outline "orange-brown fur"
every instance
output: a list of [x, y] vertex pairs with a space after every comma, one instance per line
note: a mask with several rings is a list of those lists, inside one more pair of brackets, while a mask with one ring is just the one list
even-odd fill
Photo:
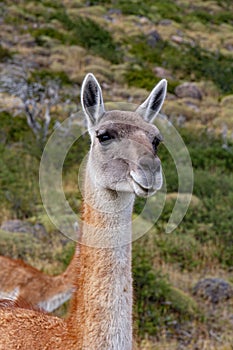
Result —
[[0, 256], [0, 291], [6, 293], [11, 293], [18, 288], [19, 294], [17, 299], [23, 299], [34, 307], [38, 306], [40, 302], [51, 299], [54, 296], [73, 288], [73, 258], [67, 269], [62, 274], [55, 276], [48, 275], [27, 264], [21, 260], [15, 260], [8, 257]]
[[[99, 291], [103, 288], [102, 282], [106, 275], [111, 277], [111, 271], [117, 267], [110, 263], [115, 250], [88, 247], [84, 245], [77, 244], [77, 248], [81, 252], [73, 258], [73, 268], [75, 272], [76, 283], [78, 287], [74, 295], [68, 317], [64, 320], [40, 312], [34, 309], [24, 310], [31, 306], [23, 301], [19, 302], [2, 301], [0, 304], [0, 328], [3, 333], [6, 326], [7, 332], [6, 337], [0, 341], [0, 350], [11, 350], [20, 349], [29, 350], [33, 349], [40, 350], [60, 350], [64, 349], [73, 350], [88, 350], [83, 343], [85, 328], [89, 325], [95, 322], [97, 325], [106, 320], [106, 311], [99, 303], [106, 302], [98, 299]], [[86, 310], [87, 305], [83, 302], [86, 297], [86, 288], [96, 292], [90, 294], [88, 299], [89, 303], [89, 310]], [[99, 216], [89, 208], [87, 218], [89, 221], [89, 214], [94, 220]], [[102, 338], [103, 343], [99, 345], [96, 349], [102, 350], [106, 338]], [[128, 275], [132, 266], [128, 266], [124, 274]], [[113, 281], [109, 280], [107, 285], [106, 292]], [[96, 278], [88, 281], [88, 279], [92, 274]], [[30, 266], [30, 270], [34, 272], [37, 270]], [[27, 265], [22, 262], [22, 267]], [[132, 248], [128, 245], [127, 250]], [[88, 312], [89, 318], [86, 317]], [[84, 213], [87, 212], [84, 208]], [[85, 220], [85, 214], [83, 219]]]
[[43, 311], [36, 308], [31, 304], [24, 299], [19, 297], [17, 300], [5, 299], [1, 299], [0, 302], [0, 308], [4, 308], [8, 307], [13, 308], [20, 308], [29, 309], [37, 311]]

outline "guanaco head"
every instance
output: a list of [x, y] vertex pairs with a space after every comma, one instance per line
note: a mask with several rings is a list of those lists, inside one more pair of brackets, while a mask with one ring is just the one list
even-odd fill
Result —
[[157, 153], [157, 148], [162, 139], [159, 130], [152, 123], [162, 107], [165, 98], [167, 83], [165, 79], [161, 80], [152, 91], [149, 96], [134, 112], [115, 110], [109, 111], [105, 111], [101, 88], [93, 74], [87, 74], [82, 85], [81, 96], [82, 107], [87, 121], [88, 129], [91, 139], [91, 147], [89, 157], [91, 168], [91, 175], [95, 185], [103, 188], [120, 192], [133, 192], [139, 196], [146, 197], [152, 194], [161, 188], [162, 184], [162, 172], [161, 163]]

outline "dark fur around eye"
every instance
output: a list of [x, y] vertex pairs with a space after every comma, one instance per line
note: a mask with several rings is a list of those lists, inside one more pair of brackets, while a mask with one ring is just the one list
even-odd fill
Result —
[[101, 144], [108, 143], [110, 143], [108, 142], [114, 139], [114, 136], [112, 135], [108, 132], [103, 132], [105, 133], [99, 134], [97, 136], [98, 139]]
[[157, 137], [155, 137], [152, 143], [154, 151], [157, 151], [157, 149], [161, 141], [161, 139]]

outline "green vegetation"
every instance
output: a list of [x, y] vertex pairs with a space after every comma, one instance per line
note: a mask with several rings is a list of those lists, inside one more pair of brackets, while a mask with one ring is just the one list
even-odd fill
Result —
[[64, 71], [52, 71], [48, 69], [42, 69], [32, 72], [30, 80], [33, 82], [38, 82], [45, 83], [50, 80], [51, 81], [55, 81], [62, 86], [71, 84], [71, 81], [68, 76]]
[[11, 52], [7, 49], [1, 46], [3, 45], [0, 45], [0, 46], [0, 62], [2, 62], [6, 60], [7, 59], [11, 58], [12, 56]]
[[133, 244], [133, 271], [135, 294], [136, 299], [135, 308], [135, 312], [137, 316], [137, 322], [136, 326], [141, 336], [145, 336], [145, 334], [153, 335], [165, 326], [173, 325], [176, 322], [184, 322], [193, 317], [199, 318], [198, 308], [194, 300], [172, 286], [168, 281], [166, 276], [153, 268], [153, 264], [154, 246], [151, 240], [153, 235], [147, 235], [147, 236]]
[[[223, 95], [233, 93], [233, 61], [231, 57], [227, 57], [220, 53], [212, 53], [200, 48], [198, 44], [193, 45], [183, 44], [178, 47], [166, 41], [159, 40], [154, 48], [149, 45], [145, 36], [134, 38], [131, 48], [131, 52], [135, 62], [133, 66], [131, 63], [126, 74], [126, 81], [131, 85], [146, 88], [150, 91], [155, 79], [155, 75], [152, 71], [152, 69], [155, 65], [159, 65], [171, 69], [175, 76], [182, 80], [188, 80], [191, 75], [195, 81], [204, 79], [213, 81]], [[171, 93], [178, 83], [177, 81], [171, 82], [168, 85]]]
[[93, 0], [89, 2], [91, 6], [101, 4], [111, 8], [118, 9], [125, 15], [133, 15], [146, 17], [155, 22], [165, 18], [180, 23], [184, 23], [188, 26], [191, 21], [200, 22], [206, 24], [214, 24], [221, 25], [223, 22], [232, 24], [233, 20], [233, 15], [231, 11], [232, 2], [228, 1], [215, 1], [221, 8], [209, 12], [205, 5], [192, 6], [189, 2], [183, 4], [170, 0], [165, 1], [159, 0], [155, 2], [152, 0], [146, 0], [142, 2], [139, 0], [134, 0], [126, 2], [123, 0], [105, 0], [97, 1]]
[[[161, 78], [156, 78], [155, 74], [152, 71], [149, 67], [149, 66], [143, 63], [142, 65], [137, 64], [133, 65], [130, 65], [126, 73], [125, 74], [125, 78], [129, 86], [135, 86], [149, 90], [153, 89], [155, 83], [159, 81], [160, 79]], [[175, 88], [179, 83], [176, 81], [170, 81], [168, 87], [168, 92], [173, 93]]]
[[0, 194], [1, 208], [7, 209], [19, 218], [27, 218], [32, 216], [35, 214], [37, 205], [40, 201], [38, 183], [38, 161], [25, 153], [25, 150], [17, 149], [12, 149], [9, 153], [1, 145], [0, 150], [0, 188], [1, 186]]
[[42, 28], [30, 31], [35, 39], [37, 44], [40, 46], [46, 45], [46, 37], [47, 37], [58, 40], [59, 41], [62, 43], [66, 43], [68, 40], [68, 36], [63, 33], [60, 32], [52, 27], [48, 27], [46, 28]]
[[[232, 267], [232, 261], [233, 247], [232, 243], [233, 237], [232, 233], [233, 219], [230, 212], [225, 209], [233, 207], [233, 178], [232, 171], [233, 167], [232, 152], [232, 144], [227, 151], [222, 146], [221, 139], [203, 132], [198, 135], [190, 130], [182, 129], [179, 131], [183, 137], [190, 152], [194, 170], [194, 180], [195, 180], [193, 193], [200, 199], [199, 205], [193, 206], [191, 205], [184, 219], [175, 232], [168, 236], [164, 234], [165, 224], [168, 220], [172, 209], [174, 205], [174, 201], [168, 201], [160, 218], [154, 227], [159, 227], [159, 235], [155, 235], [154, 245], [159, 250], [161, 255], [164, 260], [170, 263], [177, 263], [181, 269], [185, 269], [192, 270], [197, 267], [201, 267], [206, 260], [217, 260], [224, 266]], [[177, 175], [173, 160], [167, 150], [162, 145], [159, 149], [159, 154], [163, 164], [163, 169], [166, 179], [167, 188], [168, 192], [177, 192], [178, 184]], [[140, 213], [144, 204], [144, 200], [139, 199], [136, 204], [136, 212]], [[207, 249], [210, 245], [214, 248], [210, 251]]]
[[[70, 35], [68, 41], [69, 44], [74, 45], [80, 45], [88, 49], [95, 54], [100, 56], [114, 63], [119, 63], [120, 52], [109, 31], [100, 26], [96, 22], [89, 18], [84, 18], [80, 16], [76, 17], [74, 22], [70, 17], [65, 10], [59, 10], [51, 15], [50, 20], [55, 19], [62, 23], [67, 30], [69, 31]], [[50, 35], [54, 35], [54, 33], [50, 33]]]

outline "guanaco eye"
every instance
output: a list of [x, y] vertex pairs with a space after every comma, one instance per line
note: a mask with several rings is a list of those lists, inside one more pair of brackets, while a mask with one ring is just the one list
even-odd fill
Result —
[[156, 152], [158, 147], [162, 140], [160, 138], [156, 137], [155, 137], [152, 143], [154, 151]]
[[115, 138], [107, 132], [106, 132], [98, 135], [97, 136], [97, 137], [100, 143], [102, 144], [107, 143], [113, 139]]

